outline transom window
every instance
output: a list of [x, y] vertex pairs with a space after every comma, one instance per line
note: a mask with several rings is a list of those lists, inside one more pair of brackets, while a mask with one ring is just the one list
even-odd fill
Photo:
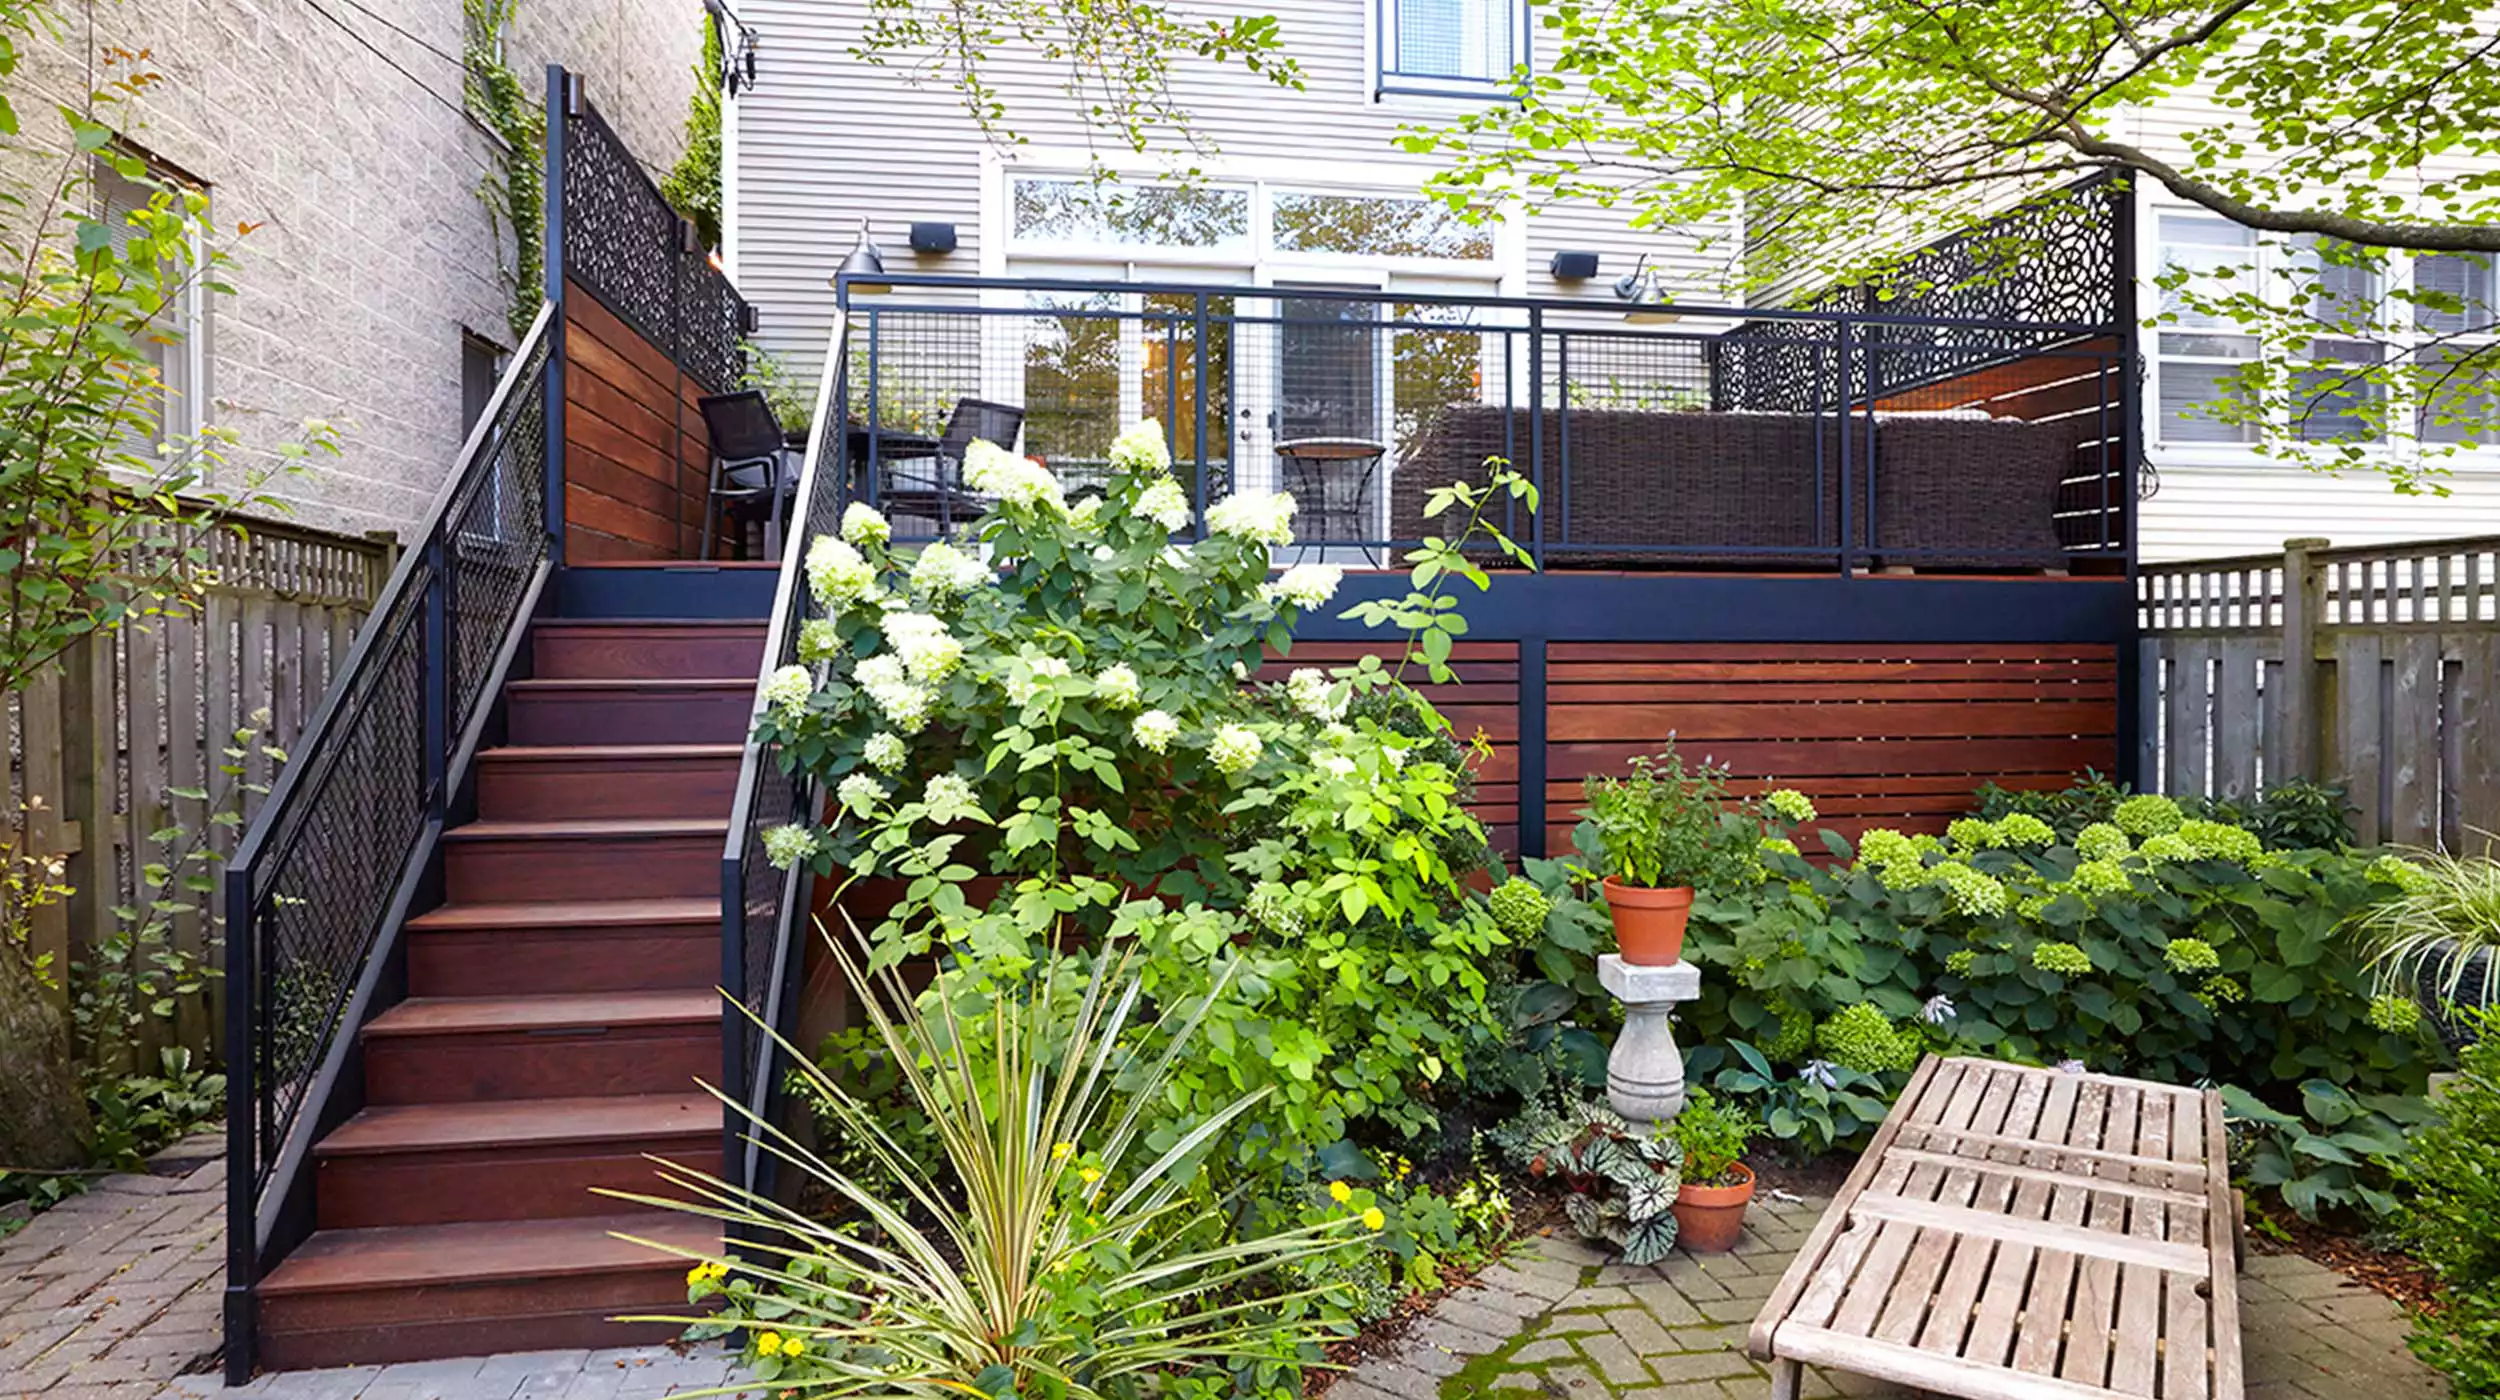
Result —
[[1525, 0], [1378, 0], [1378, 92], [1469, 97], [1515, 96], [1516, 73], [1528, 63], [1529, 33]]

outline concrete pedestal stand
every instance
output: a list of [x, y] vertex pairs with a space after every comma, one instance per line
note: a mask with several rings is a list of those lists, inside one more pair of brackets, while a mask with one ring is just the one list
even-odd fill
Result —
[[1674, 1041], [1670, 1023], [1674, 1004], [1698, 998], [1700, 978], [1698, 968], [1682, 960], [1666, 966], [1630, 964], [1614, 953], [1599, 958], [1598, 971], [1600, 984], [1626, 1006], [1626, 1024], [1610, 1052], [1608, 1064], [1608, 1098], [1614, 1110], [1635, 1123], [1663, 1123], [1680, 1114], [1687, 1098], [1681, 1054]]

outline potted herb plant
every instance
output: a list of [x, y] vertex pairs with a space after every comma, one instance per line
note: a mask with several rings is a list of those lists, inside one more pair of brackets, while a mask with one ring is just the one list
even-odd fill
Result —
[[1694, 1088], [1670, 1130], [1682, 1152], [1684, 1165], [1681, 1184], [1672, 1207], [1682, 1244], [1692, 1252], [1728, 1252], [1740, 1241], [1746, 1211], [1754, 1192], [1755, 1175], [1741, 1159], [1747, 1143], [1762, 1132], [1762, 1124], [1753, 1116], [1712, 1096], [1706, 1089]]
[[1679, 961], [1695, 885], [1707, 883], [1726, 861], [1729, 833], [1721, 810], [1726, 774], [1708, 765], [1688, 769], [1671, 744], [1656, 758], [1634, 758], [1626, 776], [1593, 775], [1583, 784], [1587, 806], [1576, 839], [1583, 854], [1594, 862], [1613, 920], [1619, 952], [1628, 963], [1665, 966]]

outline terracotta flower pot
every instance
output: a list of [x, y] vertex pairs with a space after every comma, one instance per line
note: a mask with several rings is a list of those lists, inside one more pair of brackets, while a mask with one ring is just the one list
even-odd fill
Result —
[[1756, 1185], [1752, 1169], [1739, 1162], [1730, 1168], [1739, 1178], [1734, 1184], [1710, 1186], [1687, 1184], [1680, 1188], [1672, 1209], [1678, 1223], [1677, 1242], [1692, 1253], [1718, 1253], [1731, 1251], [1741, 1239], [1744, 1216]]
[[1651, 966], [1665, 966], [1679, 961], [1693, 894], [1691, 887], [1654, 888], [1626, 885], [1609, 875], [1601, 885], [1611, 912], [1620, 954], [1629, 963]]

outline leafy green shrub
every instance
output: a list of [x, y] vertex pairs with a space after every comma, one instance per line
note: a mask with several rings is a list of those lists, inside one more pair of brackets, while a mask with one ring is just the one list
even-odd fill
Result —
[[2399, 1225], [2411, 1251], [2437, 1275], [2444, 1287], [2439, 1307], [2417, 1314], [2411, 1345], [2417, 1355], [2446, 1374], [2461, 1400], [2492, 1400], [2500, 1395], [2500, 1037], [2485, 1035], [2463, 1053], [2460, 1074], [2439, 1100], [2439, 1120], [2414, 1134], [2399, 1167], [2406, 1203]]
[[1758, 1119], [1703, 1088], [1695, 1087], [1688, 1092], [1686, 1104], [1671, 1124], [1672, 1135], [1683, 1155], [1683, 1179], [1696, 1186], [1729, 1185], [1733, 1167], [1741, 1161], [1747, 1144], [1763, 1131]]
[[[2243, 828], [2256, 836], [2267, 849], [2342, 848], [2351, 843], [2351, 817], [2355, 811], [2342, 785], [2287, 778], [2270, 785], [2265, 792], [2251, 799], [2191, 798], [2172, 804], [2183, 818], [2206, 819]], [[1993, 821], [2018, 812], [2047, 821], [2062, 840], [2073, 841], [2086, 826], [2110, 823], [2120, 805], [2131, 799], [2127, 787], [2089, 770], [2082, 781], [2061, 790], [2009, 790], [1990, 783], [1979, 788], [1974, 809], [1980, 818]], [[2137, 810], [2159, 811], [2158, 803]]]
[[1683, 1016], [1693, 1033], [1689, 1072], [1757, 1109], [1775, 1140], [1813, 1151], [1866, 1130], [1923, 1051], [1967, 1052], [2042, 1064], [2068, 1062], [2170, 1082], [2233, 1084], [2268, 1115], [2242, 1114], [2251, 1159], [2298, 1209], [2383, 1209], [2384, 1145], [2407, 1126], [2397, 1106], [2420, 1098], [2439, 1047], [2376, 998], [2360, 945], [2338, 932], [2347, 920], [2396, 892], [2367, 859], [2337, 850], [2263, 851], [2247, 831], [2187, 814], [2164, 797], [2134, 797], [2087, 809], [2104, 815], [2045, 845], [2028, 812], [1956, 823], [1949, 842], [1869, 830], [1854, 849], [1833, 836], [1828, 864], [1765, 850], [1763, 879], [1702, 892], [1685, 955], [1704, 966], [1703, 995]]
[[2445, 1016], [2456, 1003], [2479, 1007], [2500, 1001], [2500, 859], [2426, 850], [2381, 857], [2369, 867], [2370, 877], [2392, 888], [2389, 896], [2360, 913], [2352, 922], [2364, 941], [2383, 994], [2421, 997], [2435, 1014]]
[[1688, 769], [1671, 742], [1656, 758], [1633, 757], [1627, 775], [1593, 774], [1584, 781], [1585, 811], [1580, 848], [1591, 858], [1596, 873], [1629, 886], [1650, 888], [1699, 887], [1727, 877], [1738, 859], [1721, 818], [1727, 772], [1706, 764]]

